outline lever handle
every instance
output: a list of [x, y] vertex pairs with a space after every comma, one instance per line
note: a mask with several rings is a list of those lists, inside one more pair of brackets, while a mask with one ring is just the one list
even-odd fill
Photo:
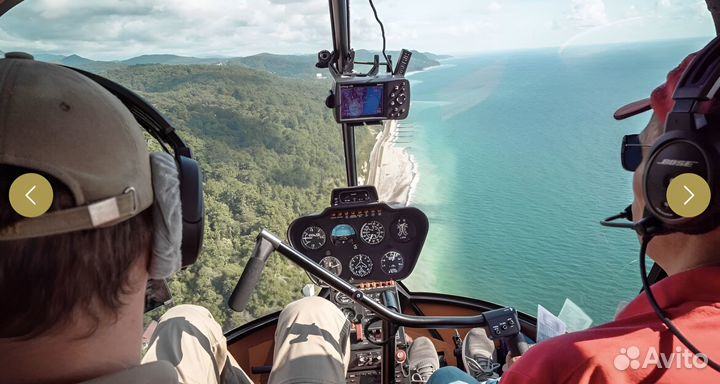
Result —
[[233, 311], [241, 312], [245, 310], [253, 292], [262, 275], [264, 268], [269, 257], [276, 248], [273, 243], [263, 237], [261, 232], [256, 241], [256, 245], [252, 257], [249, 258], [241, 276], [230, 297], [228, 304]]
[[529, 348], [524, 336], [520, 333], [507, 337], [507, 341], [508, 347], [510, 352], [513, 357], [518, 357], [523, 355]]

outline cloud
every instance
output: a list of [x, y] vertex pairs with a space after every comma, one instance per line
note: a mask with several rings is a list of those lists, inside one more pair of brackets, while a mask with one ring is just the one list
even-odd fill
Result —
[[[0, 51], [20, 50], [62, 54], [76, 53], [93, 59], [112, 60], [153, 53], [169, 53], [192, 56], [243, 56], [262, 52], [285, 53], [311, 53], [332, 48], [328, 0], [26, 0], [0, 19]], [[503, 0], [404, 0], [378, 1], [374, 2], [384, 25], [389, 49], [409, 48], [442, 53], [454, 53], [559, 46], [572, 37], [600, 26], [612, 25], [622, 19], [642, 16], [656, 21], [647, 23], [646, 34], [654, 39], [705, 35], [713, 28], [703, 0], [557, 0], [553, 1]], [[379, 27], [366, 0], [352, 0], [351, 5], [352, 48], [380, 49], [382, 43]], [[635, 33], [606, 28], [595, 31], [593, 43], [626, 39]]]
[[672, 7], [672, 3], [671, 0], [658, 0], [656, 4], [656, 9], [661, 10], [665, 9], [669, 9]]
[[603, 0], [572, 0], [570, 12], [567, 14], [566, 19], [570, 26], [577, 28], [590, 28], [600, 26], [608, 23], [605, 4]]
[[101, 59], [119, 59], [145, 53], [172, 53], [190, 55], [244, 55], [270, 50], [282, 53], [311, 53], [331, 46], [330, 31], [327, 3], [320, 1], [296, 0], [256, 0], [252, 1], [232, 0], [200, 1], [164, 0], [36, 0], [23, 2], [0, 19], [0, 50], [14, 49], [63, 53], [75, 53]]
[[679, 19], [694, 18], [709, 18], [710, 14], [705, 0], [684, 0], [680, 1], [662, 0], [657, 0], [655, 5], [654, 14], [657, 16]]

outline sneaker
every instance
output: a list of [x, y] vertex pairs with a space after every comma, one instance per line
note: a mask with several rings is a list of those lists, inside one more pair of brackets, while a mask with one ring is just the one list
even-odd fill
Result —
[[439, 367], [439, 361], [437, 352], [431, 340], [426, 337], [419, 337], [413, 341], [408, 351], [408, 358], [411, 382], [412, 383], [426, 383], [430, 377]]
[[495, 345], [493, 341], [488, 338], [484, 328], [474, 328], [468, 333], [463, 341], [462, 352], [462, 357], [467, 373], [480, 382], [499, 377], [496, 371], [501, 365], [496, 363], [495, 350]]

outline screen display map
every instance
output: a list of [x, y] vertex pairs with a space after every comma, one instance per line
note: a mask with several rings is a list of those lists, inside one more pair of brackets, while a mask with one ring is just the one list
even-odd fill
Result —
[[347, 119], [382, 116], [384, 85], [380, 84], [362, 86], [362, 85], [345, 86], [341, 87], [340, 91], [341, 107], [341, 119]]

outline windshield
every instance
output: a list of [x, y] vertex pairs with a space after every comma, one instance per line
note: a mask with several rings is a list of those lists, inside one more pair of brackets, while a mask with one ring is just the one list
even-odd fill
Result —
[[[621, 303], [630, 301], [640, 290], [635, 233], [601, 228], [598, 220], [622, 210], [632, 201], [631, 174], [619, 167], [619, 146], [622, 135], [641, 132], [650, 114], [618, 122], [611, 119], [615, 108], [647, 96], [687, 54], [700, 49], [715, 32], [704, 1], [559, 0], [550, 2], [450, 0], [446, 1], [376, 1], [379, 15], [385, 26], [388, 50], [414, 49], [410, 78], [413, 92], [410, 117], [384, 130], [379, 126], [357, 128], [356, 134], [361, 181], [377, 185], [381, 198], [421, 208], [430, 219], [430, 231], [420, 260], [407, 283], [412, 290], [455, 294], [513, 306], [534, 316], [538, 303], [556, 314], [567, 297], [582, 307], [597, 324], [611, 319]], [[82, 68], [111, 78], [144, 96], [170, 119], [193, 149], [205, 175], [206, 228], [203, 253], [197, 263], [169, 280], [175, 303], [195, 303], [208, 307], [226, 331], [276, 310], [301, 295], [302, 286], [311, 282], [303, 271], [279, 256], [272, 256], [247, 312], [234, 313], [226, 302], [254, 246], [254, 238], [262, 227], [283, 235], [294, 218], [328, 207], [331, 190], [346, 184], [341, 132], [324, 101], [332, 84], [325, 69], [316, 69], [317, 51], [332, 48], [327, 1], [128, 1], [100, 0], [72, 2], [47, 0], [23, 2], [0, 19], [0, 50], [32, 52], [36, 59]], [[366, 1], [352, 0], [352, 45], [361, 57], [370, 57], [382, 47], [381, 32]]]

